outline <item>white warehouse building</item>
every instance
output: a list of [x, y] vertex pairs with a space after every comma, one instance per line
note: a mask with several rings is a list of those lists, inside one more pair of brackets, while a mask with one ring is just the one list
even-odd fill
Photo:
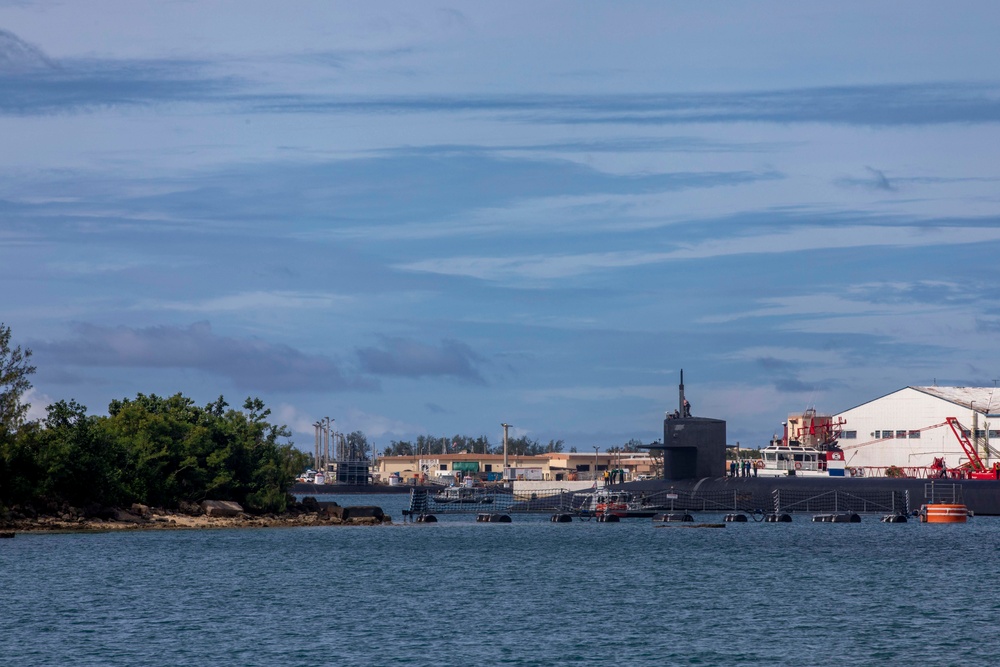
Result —
[[868, 474], [879, 474], [874, 468], [893, 466], [903, 468], [929, 468], [936, 458], [943, 458], [948, 468], [955, 468], [969, 462], [970, 458], [947, 420], [955, 417], [961, 425], [961, 431], [987, 468], [1000, 460], [1000, 390], [994, 387], [966, 387], [910, 386], [834, 415], [835, 419], [842, 422], [839, 444], [844, 451], [847, 467], [869, 467]]

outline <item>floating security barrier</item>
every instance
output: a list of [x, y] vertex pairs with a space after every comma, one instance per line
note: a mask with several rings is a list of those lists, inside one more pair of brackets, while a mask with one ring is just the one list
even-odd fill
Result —
[[764, 519], [765, 522], [774, 522], [787, 523], [792, 522], [792, 518], [790, 514], [786, 513], [772, 513], [766, 515]]
[[436, 523], [438, 520], [434, 515], [430, 514], [421, 514], [417, 516], [416, 522], [421, 523]]
[[620, 522], [620, 517], [614, 514], [601, 514], [596, 516], [597, 522]]
[[572, 514], [562, 513], [552, 515], [550, 520], [553, 522], [560, 523], [572, 522]]
[[664, 513], [654, 515], [651, 519], [655, 522], [693, 522], [694, 518], [691, 514], [683, 513]]
[[904, 514], [897, 513], [893, 514], [889, 514], [885, 515], [881, 518], [881, 522], [888, 523], [904, 523], [908, 522], [908, 517]]
[[832, 514], [822, 514], [814, 515], [812, 519], [813, 522], [841, 523], [860, 523], [861, 519], [860, 515], [853, 513], [836, 513]]
[[492, 513], [481, 513], [477, 514], [476, 521], [479, 522], [488, 522], [509, 523], [513, 522], [510, 516], [505, 514]]
[[748, 518], [746, 514], [742, 513], [732, 513], [725, 515], [724, 520], [726, 522], [747, 522]]

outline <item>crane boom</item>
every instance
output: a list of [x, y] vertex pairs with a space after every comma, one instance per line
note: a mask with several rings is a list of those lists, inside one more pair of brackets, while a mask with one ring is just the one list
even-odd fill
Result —
[[958, 440], [968, 458], [972, 468], [976, 472], [986, 472], [986, 467], [968, 438], [964, 433], [964, 429], [955, 417], [948, 417], [947, 422]]
[[[846, 451], [894, 439], [894, 436], [889, 436], [857, 444], [844, 446], [840, 448]], [[945, 426], [949, 424], [949, 421], [945, 421], [940, 423], [918, 429], [906, 431], [908, 433], [921, 432]], [[955, 418], [948, 418], [949, 420]]]

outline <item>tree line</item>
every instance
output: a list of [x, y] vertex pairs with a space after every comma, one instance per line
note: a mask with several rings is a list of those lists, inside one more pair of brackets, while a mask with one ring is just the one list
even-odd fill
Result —
[[28, 404], [22, 402], [36, 368], [29, 363], [31, 351], [11, 344], [11, 329], [0, 322], [0, 511], [15, 505], [41, 507], [67, 503], [75, 507], [100, 506], [126, 507], [135, 502], [164, 508], [207, 499], [236, 501], [252, 512], [284, 512], [290, 500], [288, 491], [299, 473], [309, 465], [311, 457], [292, 446], [288, 429], [269, 422], [270, 411], [259, 398], [247, 398], [239, 410], [231, 408], [222, 396], [202, 407], [180, 393], [169, 397], [139, 394], [133, 399], [112, 400], [107, 415], [92, 415], [76, 401], [58, 401], [47, 408], [47, 417], [37, 421], [27, 420]]
[[[459, 453], [478, 454], [502, 454], [504, 450], [503, 443], [491, 444], [489, 438], [485, 436], [472, 437], [459, 435], [447, 437], [417, 436], [416, 441], [391, 441], [390, 445], [382, 450], [383, 456], [419, 456], [425, 454], [455, 454]], [[546, 445], [525, 436], [508, 438], [507, 449], [509, 455], [520, 456], [530, 456], [564, 452], [565, 444], [563, 440], [550, 440]], [[604, 449], [606, 453], [629, 452], [636, 452], [643, 443], [636, 439], [632, 439], [621, 446], [615, 446]], [[576, 447], [570, 447], [569, 452], [576, 453]]]
[[[502, 454], [504, 449], [502, 442], [495, 445], [491, 444], [488, 437], [484, 436], [475, 437], [456, 435], [450, 438], [422, 435], [413, 440], [393, 441], [381, 451], [383, 456], [418, 456], [426, 454], [455, 454], [459, 453], [480, 454]], [[551, 440], [544, 445], [535, 440], [522, 436], [507, 439], [507, 450], [509, 455], [526, 456], [562, 452], [564, 447], [563, 440]]]

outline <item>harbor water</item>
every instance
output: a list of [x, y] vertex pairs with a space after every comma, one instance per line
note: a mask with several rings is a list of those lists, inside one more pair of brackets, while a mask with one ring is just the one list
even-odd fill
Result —
[[[0, 655], [5, 666], [206, 665], [314, 666], [321, 665], [873, 665], [993, 665], [1000, 655], [997, 625], [1000, 607], [994, 579], [1000, 544], [1000, 517], [978, 517], [959, 525], [883, 524], [873, 515], [856, 524], [813, 523], [800, 514], [790, 523], [731, 523], [722, 528], [700, 528], [642, 520], [552, 522], [547, 515], [513, 515], [513, 523], [476, 523], [474, 515], [442, 516], [437, 524], [403, 524], [407, 495], [332, 497], [343, 505], [380, 504], [395, 522], [392, 526], [31, 534], [0, 541]], [[695, 515], [696, 522], [721, 522], [721, 515]]]

